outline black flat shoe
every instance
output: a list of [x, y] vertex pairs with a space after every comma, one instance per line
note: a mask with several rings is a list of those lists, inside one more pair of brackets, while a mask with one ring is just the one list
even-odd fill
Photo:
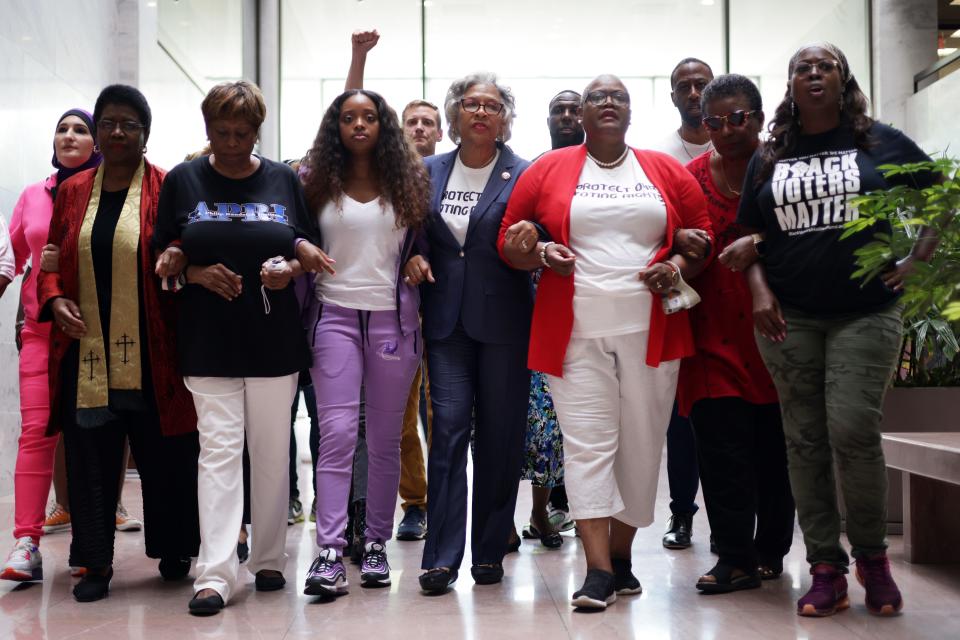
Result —
[[108, 571], [106, 575], [98, 575], [89, 569], [80, 581], [73, 587], [73, 594], [77, 602], [92, 602], [105, 598], [109, 592], [109, 584], [113, 574], [112, 566]]
[[471, 574], [476, 584], [481, 585], [489, 585], [498, 583], [502, 580], [504, 573], [503, 568], [501, 563], [496, 563], [492, 564], [480, 564], [471, 566]]
[[272, 570], [261, 570], [256, 573], [255, 578], [255, 589], [258, 591], [274, 591], [282, 589], [285, 585], [286, 581], [282, 574], [278, 571]]
[[249, 546], [247, 542], [238, 542], [237, 547], [237, 553], [238, 559], [241, 564], [245, 562], [249, 557]]
[[563, 543], [563, 537], [557, 532], [541, 533], [534, 525], [530, 524], [523, 531], [524, 538], [531, 539], [539, 539], [540, 543], [545, 547], [552, 549], [560, 548]]
[[187, 557], [165, 557], [160, 560], [158, 565], [159, 571], [163, 579], [167, 581], [176, 581], [185, 578], [189, 573], [191, 566], [191, 558]]
[[208, 616], [217, 614], [223, 609], [225, 605], [222, 598], [218, 593], [214, 595], [200, 598], [196, 595], [190, 600], [188, 607], [189, 613], [198, 616]]
[[456, 581], [458, 577], [458, 571], [445, 568], [435, 568], [427, 571], [419, 576], [419, 583], [422, 590], [429, 594], [437, 594], [446, 592]]
[[522, 544], [522, 539], [518, 536], [515, 540], [509, 542], [506, 549], [505, 554], [517, 553], [520, 549]]

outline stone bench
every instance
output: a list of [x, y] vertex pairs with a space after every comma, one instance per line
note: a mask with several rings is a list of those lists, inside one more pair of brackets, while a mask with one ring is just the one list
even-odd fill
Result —
[[915, 563], [960, 563], [960, 433], [921, 432], [917, 433], [883, 433], [882, 442], [887, 467], [902, 471], [904, 555], [907, 561]]

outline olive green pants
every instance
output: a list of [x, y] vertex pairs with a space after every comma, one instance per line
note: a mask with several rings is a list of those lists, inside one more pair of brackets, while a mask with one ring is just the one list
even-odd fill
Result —
[[850, 560], [840, 541], [840, 515], [838, 511], [834, 470], [838, 473], [847, 513], [847, 533], [854, 557], [886, 550], [886, 509], [887, 481], [880, 429], [882, 400], [897, 365], [902, 336], [901, 307], [895, 306], [879, 312], [822, 318], [784, 309], [787, 326], [787, 340], [778, 344], [756, 334], [759, 349], [779, 393], [788, 455], [789, 475], [810, 564], [827, 563], [845, 570]]

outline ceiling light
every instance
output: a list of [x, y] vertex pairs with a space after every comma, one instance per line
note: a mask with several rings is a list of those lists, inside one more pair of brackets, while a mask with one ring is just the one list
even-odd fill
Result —
[[948, 47], [946, 48], [942, 48], [938, 49], [938, 57], [944, 57], [949, 56], [957, 52], [958, 49], [953, 47]]
[[955, 31], [948, 37], [953, 38], [960, 38], [960, 29], [959, 29]]

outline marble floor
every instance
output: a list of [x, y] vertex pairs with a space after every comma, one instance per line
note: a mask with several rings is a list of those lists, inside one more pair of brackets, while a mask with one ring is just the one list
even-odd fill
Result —
[[[567, 537], [561, 550], [548, 550], [529, 540], [505, 561], [506, 577], [501, 585], [475, 587], [467, 571], [450, 594], [430, 597], [420, 594], [417, 581], [422, 542], [390, 542], [388, 547], [394, 585], [384, 590], [360, 589], [357, 566], [348, 568], [351, 592], [334, 602], [321, 602], [301, 594], [305, 573], [315, 554], [314, 526], [308, 523], [288, 527], [286, 589], [274, 593], [255, 593], [251, 574], [240, 573], [246, 584], [221, 615], [198, 619], [187, 614], [187, 603], [192, 594], [190, 581], [173, 584], [161, 582], [154, 562], [144, 557], [141, 533], [118, 533], [115, 573], [109, 598], [96, 603], [78, 604], [69, 593], [73, 583], [66, 566], [69, 534], [55, 534], [42, 539], [46, 581], [32, 585], [0, 584], [0, 638], [186, 639], [191, 638], [368, 638], [378, 640], [444, 638], [574, 638], [781, 639], [794, 638], [935, 639], [960, 638], [960, 565], [937, 567], [904, 563], [901, 538], [891, 537], [892, 569], [905, 595], [905, 614], [893, 619], [878, 619], [865, 611], [862, 589], [851, 580], [852, 609], [826, 619], [798, 618], [793, 604], [809, 583], [798, 533], [782, 578], [756, 590], [718, 596], [700, 595], [693, 586], [697, 576], [712, 565], [705, 515], [695, 518], [695, 546], [682, 552], [662, 549], [659, 539], [668, 513], [665, 474], [662, 470], [657, 523], [639, 533], [634, 548], [634, 570], [644, 586], [643, 595], [621, 598], [604, 613], [574, 613], [567, 601], [583, 577], [582, 554], [576, 537]], [[9, 541], [12, 524], [12, 497], [0, 498], [0, 540]], [[141, 513], [138, 479], [129, 478], [124, 499], [130, 512]], [[529, 484], [523, 483], [516, 521], [521, 527], [530, 504]], [[303, 464], [301, 478], [306, 505], [310, 505], [309, 465]]]

